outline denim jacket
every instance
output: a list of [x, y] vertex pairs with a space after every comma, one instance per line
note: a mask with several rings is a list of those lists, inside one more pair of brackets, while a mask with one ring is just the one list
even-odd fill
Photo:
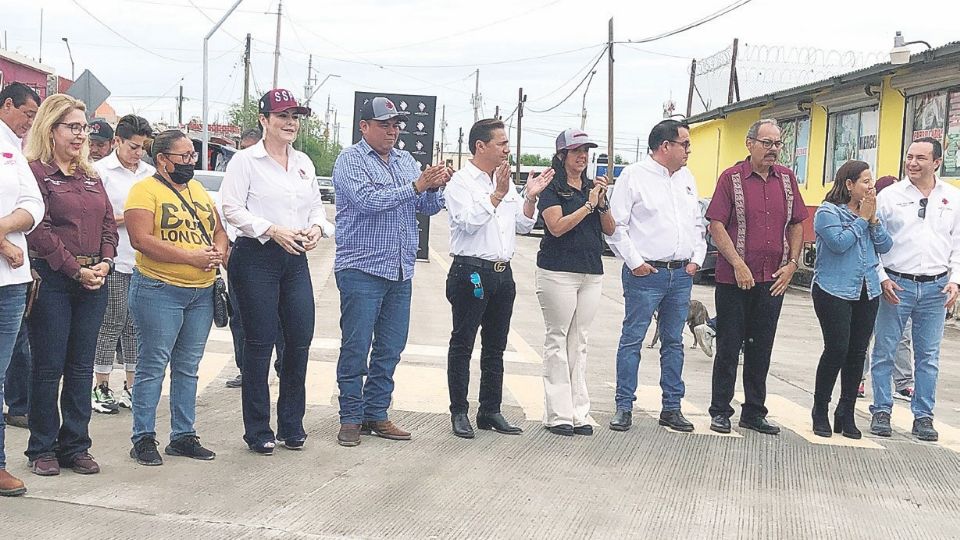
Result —
[[813, 282], [829, 294], [847, 300], [859, 300], [865, 282], [869, 298], [873, 299], [881, 294], [878, 272], [879, 264], [879, 255], [892, 249], [893, 241], [882, 222], [872, 225], [852, 212], [847, 206], [824, 202], [815, 213], [814, 225], [816, 236], [816, 259]]

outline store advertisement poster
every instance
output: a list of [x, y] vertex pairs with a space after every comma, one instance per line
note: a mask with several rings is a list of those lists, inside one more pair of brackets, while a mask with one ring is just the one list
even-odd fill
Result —
[[859, 125], [859, 112], [855, 111], [854, 112], [838, 114], [835, 118], [833, 153], [833, 163], [832, 172], [830, 180], [833, 181], [833, 176], [840, 167], [847, 161], [852, 159], [856, 159], [858, 142], [860, 132]]
[[944, 161], [943, 170], [941, 176], [948, 178], [956, 178], [960, 177], [960, 92], [951, 92], [949, 98], [949, 110], [946, 137], [943, 150], [944, 152]]
[[796, 129], [797, 125], [796, 120], [790, 120], [779, 123], [781, 131], [781, 139], [783, 143], [779, 157], [779, 163], [791, 169], [795, 167]]
[[865, 162], [870, 166], [871, 170], [876, 171], [879, 119], [879, 112], [876, 108], [871, 110], [862, 110], [860, 117], [860, 132], [858, 143], [857, 159]]
[[946, 118], [947, 93], [943, 92], [933, 92], [914, 97], [913, 118], [913, 132], [912, 139], [915, 140], [924, 137], [931, 137], [943, 141]]

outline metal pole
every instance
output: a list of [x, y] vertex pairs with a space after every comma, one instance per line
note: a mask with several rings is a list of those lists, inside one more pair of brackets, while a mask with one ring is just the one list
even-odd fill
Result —
[[731, 66], [728, 90], [728, 105], [734, 102], [736, 82], [736, 64], [738, 52], [738, 38], [734, 38], [731, 60]]
[[443, 158], [444, 147], [445, 141], [445, 130], [446, 126], [445, 115], [445, 105], [442, 106], [441, 133], [440, 143], [439, 150], [439, 157], [440, 163], [444, 163]]
[[208, 143], [209, 128], [208, 121], [208, 115], [209, 91], [208, 87], [209, 69], [209, 40], [212, 36], [240, 4], [244, 0], [236, 0], [234, 4], [228, 10], [223, 16], [211, 29], [204, 38], [203, 43], [203, 82], [202, 105], [202, 153], [201, 157], [203, 170], [208, 170], [209, 166], [208, 153], [209, 144]]
[[475, 124], [479, 119], [479, 114], [478, 112], [480, 100], [479, 93], [479, 69], [476, 69], [475, 74], [475, 92], [473, 96], [474, 122]]
[[42, 64], [42, 55], [43, 33], [43, 7], [40, 10], [40, 38], [39, 47], [38, 62]]
[[72, 51], [67, 37], [62, 37], [62, 40], [65, 44], [67, 48], [70, 61], [71, 65], [71, 81], [75, 81], [75, 65], [74, 60], [72, 56]]
[[608, 36], [608, 47], [607, 51], [608, 59], [608, 131], [607, 154], [607, 180], [612, 183], [614, 180], [614, 60], [613, 55], [614, 33], [613, 18], [611, 17], [609, 21]]
[[182, 84], [179, 88], [178, 109], [177, 107], [178, 113], [178, 126], [183, 126], [183, 103], [184, 99], [183, 94], [183, 88]]
[[521, 144], [522, 122], [524, 104], [526, 97], [523, 93], [523, 88], [521, 87], [518, 94], [517, 127], [517, 144], [516, 167], [516, 182], [520, 184], [521, 164]]
[[282, 0], [280, 0], [278, 4], [277, 19], [276, 33], [275, 50], [274, 54], [275, 58], [273, 73], [273, 84], [272, 88], [275, 89], [278, 87], [278, 70], [280, 54], [280, 36], [281, 24], [282, 4]]
[[[338, 78], [341, 76], [337, 74], [328, 74], [310, 94], [304, 99], [309, 102], [318, 90], [331, 78]], [[328, 102], [329, 104], [329, 97]]]
[[635, 162], [639, 162], [640, 146], [640, 139], [638, 136], [637, 140], [636, 153]]
[[584, 93], [582, 102], [581, 125], [581, 130], [585, 130], [585, 124], [587, 113], [585, 106], [585, 102], [590, 85], [593, 77], [596, 73], [595, 69], [590, 74]]
[[[251, 62], [251, 34], [247, 33], [246, 38], [244, 60], [244, 79], [243, 102], [243, 111], [247, 110], [249, 99], [250, 74]], [[242, 126], [245, 128], [249, 126]]]
[[458, 169], [462, 168], [462, 154], [463, 132], [463, 128], [461, 127], [459, 128], [458, 147]]
[[310, 101], [310, 97], [312, 97], [313, 93], [311, 90], [312, 68], [312, 54], [310, 54], [308, 60], [308, 65], [307, 76], [304, 88], [305, 106], [309, 107]]
[[694, 95], [696, 72], [696, 59], [693, 59], [691, 62], [689, 85], [686, 112], [686, 117], [689, 118], [692, 114], [693, 99]]

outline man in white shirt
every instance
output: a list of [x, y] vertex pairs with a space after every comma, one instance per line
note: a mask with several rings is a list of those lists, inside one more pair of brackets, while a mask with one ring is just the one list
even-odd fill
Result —
[[510, 264], [515, 248], [515, 235], [529, 233], [535, 224], [537, 197], [553, 178], [553, 168], [528, 180], [524, 197], [520, 196], [510, 178], [509, 154], [510, 148], [503, 122], [496, 119], [483, 119], [474, 124], [469, 133], [469, 148], [473, 156], [463, 168], [454, 174], [444, 191], [450, 226], [450, 250], [453, 260], [446, 283], [446, 296], [452, 307], [453, 328], [448, 353], [448, 383], [453, 430], [457, 437], [474, 438], [474, 432], [467, 415], [469, 407], [467, 399], [471, 358], [477, 333], [481, 326], [481, 375], [477, 424], [479, 428], [507, 434], [520, 434], [522, 429], [508, 423], [501, 413], [503, 370], [503, 353], [506, 347], [516, 290]]
[[653, 127], [648, 139], [649, 158], [623, 169], [611, 196], [610, 209], [618, 229], [607, 239], [614, 253], [624, 261], [622, 274], [625, 314], [617, 356], [616, 412], [609, 425], [612, 430], [625, 431], [631, 428], [642, 343], [655, 310], [658, 314], [661, 342], [660, 357], [661, 369], [662, 407], [659, 423], [677, 431], [691, 432], [695, 427], [683, 417], [680, 407], [685, 391], [682, 375], [684, 357], [682, 330], [688, 314], [693, 276], [702, 264], [706, 252], [705, 227], [699, 211], [698, 196], [694, 178], [685, 166], [690, 152], [690, 135], [686, 125], [675, 120], [665, 120]]
[[893, 249], [881, 256], [880, 277], [884, 300], [880, 305], [875, 326], [875, 341], [871, 363], [874, 403], [871, 407], [871, 433], [881, 436], [891, 436], [890, 416], [892, 411], [892, 370], [897, 347], [908, 319], [912, 321], [915, 384], [911, 407], [914, 418], [912, 433], [922, 441], [936, 441], [939, 435], [933, 426], [933, 412], [939, 365], [939, 352], [946, 312], [957, 300], [960, 281], [960, 190], [936, 177], [942, 163], [942, 146], [939, 140], [927, 137], [914, 141], [908, 149], [904, 165], [909, 182], [900, 182], [883, 190], [877, 198], [877, 214], [894, 240]]
[[[10, 151], [22, 157], [23, 139], [31, 128], [41, 100], [36, 92], [22, 83], [14, 82], [0, 90], [0, 141], [8, 142]], [[16, 342], [10, 364], [6, 372], [6, 387], [4, 398], [8, 409], [4, 416], [7, 425], [26, 429], [28, 425], [27, 415], [29, 406], [29, 384], [31, 373], [31, 354], [26, 323], [22, 324]]]
[[[135, 251], [130, 243], [129, 235], [125, 226], [123, 210], [129, 193], [134, 184], [154, 174], [155, 168], [142, 161], [145, 143], [152, 134], [152, 128], [148, 121], [136, 115], [128, 115], [120, 118], [115, 131], [115, 140], [110, 143], [116, 150], [94, 164], [113, 207], [119, 235], [114, 271], [107, 276], [108, 296], [108, 306], [98, 335], [94, 366], [95, 384], [91, 397], [92, 411], [103, 414], [116, 414], [120, 407], [131, 408], [134, 376], [137, 359], [137, 346], [133, 318], [129, 310], [127, 301], [135, 260]], [[115, 397], [108, 383], [113, 368], [118, 344], [125, 368], [126, 379], [118, 401]]]

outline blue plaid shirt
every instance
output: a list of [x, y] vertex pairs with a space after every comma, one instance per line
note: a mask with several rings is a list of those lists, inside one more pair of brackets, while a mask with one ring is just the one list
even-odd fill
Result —
[[364, 139], [356, 144], [344, 149], [338, 157], [332, 171], [336, 202], [336, 247], [335, 270], [354, 269], [389, 280], [407, 280], [413, 278], [418, 242], [417, 212], [429, 215], [437, 214], [445, 205], [441, 192], [415, 193], [412, 184], [421, 174], [420, 166], [409, 152], [392, 149], [387, 164]]

